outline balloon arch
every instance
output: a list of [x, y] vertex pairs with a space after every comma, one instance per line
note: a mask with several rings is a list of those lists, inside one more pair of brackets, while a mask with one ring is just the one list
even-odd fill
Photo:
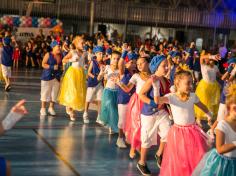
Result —
[[18, 16], [14, 17], [15, 16], [2, 16], [4, 17], [0, 18], [0, 27], [5, 25], [11, 27], [31, 27], [48, 28], [52, 28], [56, 26], [62, 26], [63, 24], [59, 19], [53, 18], [45, 18], [41, 17], [41, 18], [36, 17], [20, 16], [22, 17]]

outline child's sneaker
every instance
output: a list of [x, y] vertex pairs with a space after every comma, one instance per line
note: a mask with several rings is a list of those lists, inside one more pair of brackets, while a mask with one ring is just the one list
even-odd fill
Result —
[[143, 176], [150, 176], [151, 174], [151, 173], [147, 165], [148, 164], [142, 165], [138, 163], [137, 164], [137, 168]]
[[49, 108], [48, 111], [50, 115], [55, 116], [56, 114], [55, 110], [53, 108]]
[[40, 111], [40, 115], [42, 116], [46, 116], [47, 115], [46, 108], [41, 108]]
[[125, 143], [123, 138], [118, 137], [116, 144], [119, 148], [127, 148], [126, 144]]

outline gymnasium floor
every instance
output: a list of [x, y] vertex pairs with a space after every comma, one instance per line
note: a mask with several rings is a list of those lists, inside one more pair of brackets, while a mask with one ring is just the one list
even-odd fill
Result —
[[[92, 122], [88, 125], [84, 125], [82, 121], [82, 113], [77, 112], [77, 121], [74, 123], [69, 121], [63, 106], [56, 105], [57, 116], [53, 117], [49, 116], [45, 118], [40, 118], [39, 112], [40, 108], [40, 80], [41, 70], [27, 70], [13, 71], [13, 89], [8, 93], [2, 90], [4, 86], [0, 85], [0, 119], [4, 117], [15, 103], [19, 100], [23, 98], [27, 100], [26, 106], [29, 112], [13, 129], [0, 138], [0, 155], [4, 157], [11, 162], [12, 176], [79, 176], [77, 175], [86, 176], [134, 176], [139, 175], [136, 166], [137, 160], [131, 161], [128, 156], [129, 149], [120, 149], [116, 147], [117, 134], [109, 135], [107, 129], [98, 125], [95, 123], [96, 113], [93, 106], [89, 112], [89, 116]], [[158, 171], [154, 157], [155, 149], [149, 152], [148, 161], [148, 165], [154, 176], [157, 175]]]

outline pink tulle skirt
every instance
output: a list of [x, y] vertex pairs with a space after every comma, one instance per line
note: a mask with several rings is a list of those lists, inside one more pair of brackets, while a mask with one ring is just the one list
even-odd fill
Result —
[[141, 145], [141, 139], [140, 135], [141, 131], [141, 113], [142, 103], [139, 98], [137, 93], [134, 93], [130, 99], [128, 106], [128, 110], [127, 111], [125, 127], [123, 128], [125, 133], [127, 142], [131, 144], [131, 147], [136, 149], [140, 149]]
[[168, 134], [167, 143], [165, 147], [160, 173], [161, 176], [190, 176], [199, 162], [203, 156], [207, 151], [208, 147], [208, 142], [207, 144], [208, 139], [207, 135], [196, 125], [195, 124], [186, 126], [181, 126], [174, 124], [171, 128]]

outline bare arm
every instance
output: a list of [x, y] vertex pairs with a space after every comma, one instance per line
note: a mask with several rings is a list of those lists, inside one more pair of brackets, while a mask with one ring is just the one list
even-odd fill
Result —
[[119, 74], [122, 75], [123, 75], [125, 71], [125, 67], [124, 58], [120, 58], [118, 64]]
[[[140, 99], [145, 103], [150, 104], [151, 100], [151, 99], [148, 98], [146, 94], [151, 88], [152, 86], [152, 79], [150, 79], [152, 78], [148, 79], [142, 88], [139, 94]], [[162, 97], [156, 96], [155, 95], [154, 100], [156, 104], [161, 104], [168, 103], [169, 101], [167, 97]], [[154, 86], [154, 91], [156, 91], [155, 88]]]
[[141, 100], [142, 101], [147, 104], [150, 104], [151, 100], [151, 99], [148, 98], [146, 94], [147, 94], [147, 92], [151, 89], [152, 85], [152, 80], [150, 79], [147, 81], [146, 82], [139, 93], [139, 96]]
[[223, 154], [231, 151], [236, 149], [236, 145], [232, 143], [228, 144], [225, 144], [225, 134], [221, 131], [216, 129], [216, 147], [217, 151], [219, 154]]
[[205, 64], [206, 60], [207, 60], [209, 59], [209, 55], [204, 55], [200, 57], [200, 63], [201, 65]]
[[206, 112], [206, 115], [209, 111], [207, 107], [200, 101], [194, 105], [198, 106], [205, 114]]
[[106, 70], [105, 66], [103, 66], [100, 68], [100, 72], [97, 78], [98, 81], [102, 80], [104, 78], [106, 81], [107, 79], [107, 75], [105, 70]]
[[73, 58], [72, 57], [72, 55], [70, 51], [63, 59], [62, 62], [65, 63], [69, 62], [69, 59]]
[[43, 59], [42, 63], [42, 67], [45, 69], [49, 69], [50, 67], [51, 66], [47, 64], [49, 57], [49, 53], [46, 53]]
[[91, 62], [88, 69], [88, 76], [94, 79], [96, 77], [92, 74], [93, 62]]
[[124, 92], [128, 93], [132, 90], [135, 85], [133, 83], [129, 82], [128, 85], [122, 84], [124, 83], [117, 82], [116, 83]]
[[226, 72], [221, 78], [221, 80], [225, 81], [229, 76], [230, 75], [229, 72]]

